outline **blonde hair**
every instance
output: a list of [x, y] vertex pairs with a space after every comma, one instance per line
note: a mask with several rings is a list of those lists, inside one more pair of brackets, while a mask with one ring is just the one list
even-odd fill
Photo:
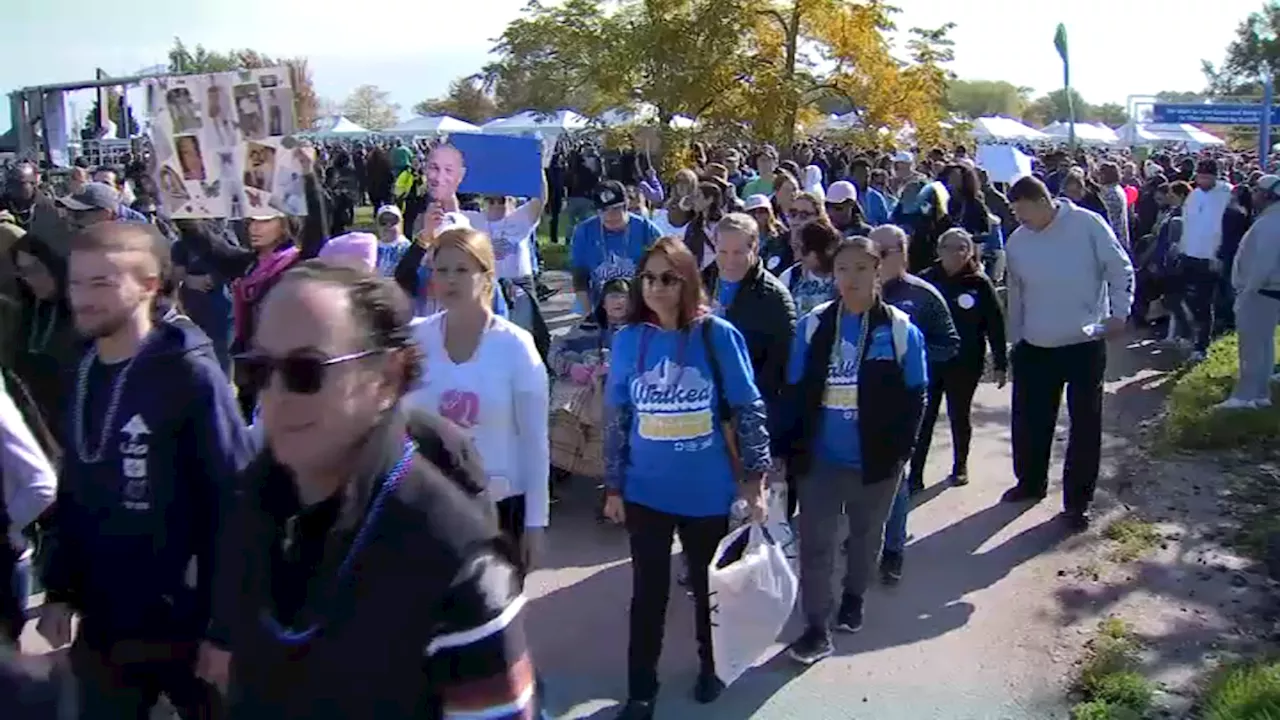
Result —
[[484, 297], [492, 296], [496, 280], [496, 259], [490, 238], [486, 233], [470, 228], [455, 228], [441, 233], [431, 241], [433, 258], [446, 248], [453, 248], [465, 254], [479, 266], [483, 279]]

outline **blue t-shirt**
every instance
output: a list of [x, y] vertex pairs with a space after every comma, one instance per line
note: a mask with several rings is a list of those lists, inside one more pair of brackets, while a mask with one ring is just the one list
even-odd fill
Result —
[[[858, 346], [862, 331], [862, 315], [841, 312], [839, 342], [833, 344], [831, 357], [828, 366], [827, 386], [822, 399], [822, 423], [815, 441], [815, 457], [828, 464], [859, 469], [862, 463], [858, 419]], [[810, 340], [817, 328], [820, 316], [830, 303], [825, 303], [815, 308], [797, 324], [788, 367], [788, 382], [793, 385], [799, 382], [805, 371]], [[908, 323], [905, 348], [901, 363], [905, 384], [911, 388], [920, 388], [928, 383], [924, 337], [916, 326]], [[896, 357], [891, 328], [888, 324], [875, 327], [868, 339], [867, 359], [888, 359]]]
[[636, 214], [630, 214], [626, 231], [610, 231], [605, 228], [599, 216], [589, 218], [578, 224], [573, 233], [570, 249], [570, 265], [572, 271], [589, 273], [590, 278], [589, 295], [593, 305], [599, 302], [599, 293], [604, 284], [613, 278], [632, 278], [644, 253], [661, 235], [659, 229], [650, 221]]
[[732, 303], [742, 282], [717, 281], [717, 297], [713, 299], [716, 312], [719, 316], [723, 317], [728, 308]]
[[[607, 382], [606, 403], [614, 407], [626, 407], [631, 412], [628, 433], [629, 456], [625, 464], [624, 499], [664, 512], [691, 517], [705, 517], [728, 514], [738, 490], [723, 434], [717, 394], [700, 324], [685, 331], [665, 330], [651, 324], [625, 326], [614, 335], [611, 351], [611, 367]], [[760, 399], [744, 338], [738, 330], [721, 318], [710, 316], [700, 322], [711, 322], [710, 340], [725, 386], [722, 393], [731, 407], [746, 406]]]

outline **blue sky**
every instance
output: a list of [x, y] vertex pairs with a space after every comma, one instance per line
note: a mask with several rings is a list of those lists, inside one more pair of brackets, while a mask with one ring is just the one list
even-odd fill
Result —
[[[319, 95], [340, 101], [359, 84], [373, 83], [390, 92], [405, 116], [416, 101], [441, 94], [453, 77], [473, 72], [485, 63], [493, 40], [525, 4], [525, 0], [386, 0], [368, 4], [335, 0], [130, 0], [125, 12], [103, 11], [103, 5], [82, 0], [15, 0], [3, 9], [6, 40], [0, 44], [0, 90], [92, 78], [96, 66], [119, 76], [163, 62], [174, 37], [217, 50], [250, 47], [272, 55], [309, 57]], [[1050, 13], [1056, 2], [1030, 10], [1025, 0], [900, 0], [899, 27], [936, 26], [949, 21], [957, 23], [955, 72], [965, 78], [1001, 79], [1045, 92], [1061, 82], [1061, 68], [1051, 42], [1056, 23], [1067, 23], [1072, 53], [1073, 84], [1089, 102], [1125, 102], [1127, 96], [1167, 90], [1197, 90], [1203, 86], [1200, 59], [1219, 61], [1239, 21], [1262, 5], [1261, 0], [1214, 0], [1211, 13], [1202, 0], [1073, 0], [1059, 16]], [[93, 98], [83, 95], [72, 99], [80, 113], [86, 113]], [[9, 127], [8, 112], [0, 112], [0, 131]]]

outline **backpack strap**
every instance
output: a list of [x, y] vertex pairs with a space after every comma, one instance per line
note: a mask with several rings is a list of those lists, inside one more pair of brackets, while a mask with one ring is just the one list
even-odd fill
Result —
[[722, 422], [728, 422], [731, 417], [731, 409], [724, 388], [723, 377], [711, 337], [712, 327], [712, 321], [705, 318], [700, 322], [700, 334], [708, 362], [717, 397], [717, 408]]

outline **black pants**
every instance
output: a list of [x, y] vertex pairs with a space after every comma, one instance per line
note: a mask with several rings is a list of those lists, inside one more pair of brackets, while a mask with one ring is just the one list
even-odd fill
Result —
[[922, 478], [942, 400], [945, 395], [953, 445], [953, 473], [965, 474], [972, 436], [971, 411], [973, 398], [983, 372], [983, 364], [970, 361], [953, 362], [931, 366], [928, 399], [915, 449], [910, 463], [910, 477], [915, 480]]
[[1202, 352], [1207, 349], [1213, 337], [1220, 277], [1210, 266], [1210, 261], [1198, 258], [1184, 257], [1181, 262], [1182, 275], [1186, 292], [1185, 297], [1195, 325], [1194, 348]]
[[18, 556], [18, 552], [11, 548], [7, 538], [0, 538], [0, 645], [8, 642], [16, 645], [24, 627], [26, 619], [25, 613], [27, 598], [18, 596], [17, 584], [14, 580]]
[[523, 550], [522, 543], [525, 530], [526, 508], [525, 495], [513, 495], [496, 503], [499, 527], [508, 545], [513, 560], [522, 576], [527, 572], [523, 562]]
[[71, 665], [77, 679], [81, 720], [146, 720], [163, 692], [184, 720], [210, 720], [221, 716], [221, 699], [217, 689], [196, 677], [197, 644], [193, 642], [165, 643], [117, 643], [108, 651], [87, 644], [77, 639], [70, 652]]
[[1014, 472], [1020, 487], [1036, 493], [1044, 493], [1047, 487], [1051, 451], [1062, 394], [1065, 385], [1070, 428], [1063, 474], [1064, 506], [1067, 510], [1085, 510], [1092, 501], [1099, 472], [1101, 453], [1103, 385], [1106, 361], [1105, 341], [1097, 340], [1063, 347], [1045, 348], [1022, 342], [1015, 346], [1012, 357], [1013, 396], [1012, 407], [1012, 441]]
[[629, 699], [652, 700], [658, 693], [657, 667], [662, 648], [670, 586], [671, 550], [674, 533], [678, 530], [689, 569], [689, 585], [695, 599], [695, 635], [697, 640], [700, 673], [714, 673], [707, 569], [719, 542], [728, 531], [728, 516], [696, 517], [678, 516], [633, 503], [627, 503], [625, 509], [633, 572], [633, 595], [630, 608], [630, 629], [628, 657]]

